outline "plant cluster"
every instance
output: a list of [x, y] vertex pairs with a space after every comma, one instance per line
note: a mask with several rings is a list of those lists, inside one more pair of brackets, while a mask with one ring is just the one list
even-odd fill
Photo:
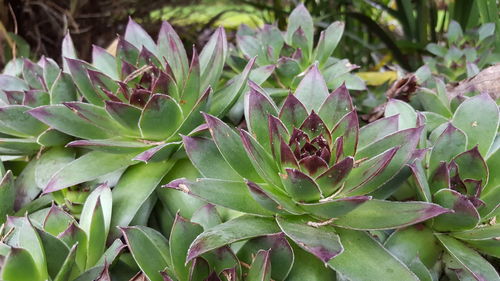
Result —
[[[178, 281], [365, 280], [499, 280], [500, 229], [496, 221], [500, 208], [500, 168], [499, 107], [488, 94], [450, 100], [445, 92], [418, 95], [420, 112], [401, 100], [389, 100], [383, 118], [362, 127], [348, 90], [350, 70], [342, 71], [343, 61], [330, 57], [342, 33], [342, 23], [333, 23], [320, 37], [319, 43], [313, 48], [311, 17], [302, 5], [293, 11], [285, 35], [271, 25], [257, 32], [241, 28], [238, 41], [243, 57], [232, 57], [223, 28], [217, 29], [199, 55], [194, 48], [190, 61], [177, 34], [165, 21], [155, 42], [138, 24], [130, 20], [123, 38], [119, 37], [115, 55], [94, 45], [92, 63], [78, 59], [69, 35], [63, 42], [63, 68], [47, 57], [35, 63], [24, 59], [20, 75], [0, 75], [0, 223], [0, 279], [7, 281], [124, 280]], [[239, 121], [237, 127], [227, 120]]]

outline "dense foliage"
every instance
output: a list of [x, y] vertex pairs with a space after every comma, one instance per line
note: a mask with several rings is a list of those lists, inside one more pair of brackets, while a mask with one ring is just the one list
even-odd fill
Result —
[[[223, 280], [227, 281], [318, 280], [499, 280], [500, 226], [496, 221], [500, 208], [500, 167], [499, 108], [491, 94], [473, 92], [450, 94], [444, 83], [475, 74], [488, 64], [478, 63], [484, 49], [471, 59], [471, 44], [454, 22], [448, 33], [449, 50], [435, 44], [427, 47], [437, 55], [414, 75], [422, 87], [406, 99], [388, 99], [378, 120], [365, 124], [361, 122], [349, 89], [365, 90], [364, 82], [350, 71], [355, 68], [345, 59], [333, 57], [345, 27], [339, 21], [328, 26], [315, 41], [312, 17], [302, 4], [291, 13], [285, 33], [270, 24], [256, 30], [241, 26], [237, 38], [237, 48], [230, 47], [223, 27], [216, 30], [199, 53], [195, 47], [190, 60], [179, 37], [170, 24], [164, 21], [155, 42], [142, 27], [130, 19], [123, 37], [119, 36], [115, 54], [93, 45], [91, 63], [78, 58], [70, 35], [62, 41], [63, 61], [62, 68], [52, 59], [43, 57], [40, 61], [20, 60], [20, 69], [0, 75], [0, 252], [0, 279], [7, 281], [122, 280]], [[493, 38], [492, 25], [480, 28], [478, 48], [487, 48], [483, 40]], [[460, 51], [465, 56], [449, 57]], [[440, 71], [452, 65], [452, 72]]]

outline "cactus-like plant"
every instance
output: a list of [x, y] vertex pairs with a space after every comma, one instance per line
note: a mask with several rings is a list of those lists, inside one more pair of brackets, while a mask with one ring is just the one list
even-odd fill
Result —
[[[199, 235], [190, 247], [187, 258], [188, 262], [213, 249], [242, 240], [282, 232], [299, 247], [310, 253], [348, 279], [367, 280], [369, 274], [373, 280], [416, 280], [418, 272], [410, 270], [378, 243], [366, 230], [383, 230], [400, 228], [416, 224], [451, 211], [432, 202], [399, 202], [378, 199], [393, 189], [405, 165], [412, 164], [422, 157], [424, 151], [418, 148], [424, 126], [422, 117], [410, 124], [396, 116], [388, 117], [360, 129], [357, 116], [346, 88], [342, 86], [330, 94], [318, 69], [316, 65], [310, 68], [294, 94], [288, 96], [279, 108], [264, 90], [254, 84], [245, 98], [245, 117], [248, 130], [235, 131], [216, 117], [205, 113], [205, 119], [212, 139], [185, 136], [183, 140], [188, 156], [204, 177], [193, 181], [182, 179], [173, 181], [165, 186], [177, 189], [215, 204], [236, 210], [247, 214], [213, 228]], [[358, 257], [355, 264], [349, 259]], [[313, 274], [308, 279], [314, 279]]]
[[[429, 147], [428, 153], [421, 159], [411, 164], [407, 168], [413, 176], [396, 195], [399, 199], [416, 198], [425, 202], [433, 202], [454, 211], [441, 215], [426, 224], [400, 229], [391, 234], [384, 244], [386, 248], [401, 259], [410, 267], [422, 267], [426, 279], [422, 276], [422, 280], [438, 278], [442, 272], [451, 280], [464, 280], [468, 278], [479, 280], [500, 280], [493, 264], [479, 254], [499, 258], [500, 245], [496, 237], [500, 236], [500, 229], [495, 220], [499, 213], [500, 199], [500, 186], [498, 180], [500, 154], [498, 143], [498, 132], [500, 117], [498, 106], [488, 94], [481, 94], [467, 99], [458, 106], [450, 120], [438, 126], [433, 125], [429, 126], [429, 138], [425, 140]], [[399, 114], [407, 120], [416, 120], [417, 114], [408, 104], [393, 99], [387, 104], [386, 115]]]

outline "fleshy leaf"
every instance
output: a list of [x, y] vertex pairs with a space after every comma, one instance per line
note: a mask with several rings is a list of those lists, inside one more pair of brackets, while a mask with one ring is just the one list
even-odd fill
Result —
[[345, 25], [343, 22], [336, 21], [329, 25], [325, 30], [321, 32], [319, 39], [316, 49], [316, 60], [318, 60], [321, 66], [325, 64], [336, 48], [342, 37], [344, 31]]
[[319, 188], [313, 179], [307, 175], [298, 170], [294, 169], [286, 168], [286, 174], [282, 174], [282, 181], [286, 191], [294, 200], [299, 201], [313, 201], [321, 199], [321, 193]]
[[204, 177], [211, 178], [217, 178], [225, 180], [242, 180], [241, 176], [235, 172], [233, 168], [225, 161], [214, 142], [212, 140], [200, 137], [193, 137], [183, 136], [183, 142], [187, 155], [193, 164], [200, 172]]
[[346, 277], [352, 280], [410, 280], [415, 281], [420, 280], [408, 268], [407, 266], [394, 256], [366, 232], [356, 231], [345, 229], [337, 229], [341, 242], [344, 247], [344, 252], [337, 257], [329, 261], [328, 265]]
[[52, 105], [48, 106], [42, 106], [28, 111], [29, 114], [48, 125], [62, 132], [76, 137], [92, 139], [102, 139], [111, 137], [112, 134], [104, 130], [81, 118], [64, 105]]
[[338, 137], [343, 136], [343, 156], [354, 156], [357, 150], [359, 127], [358, 117], [356, 112], [357, 111], [353, 110], [342, 118], [332, 130], [332, 139], [336, 139]]
[[293, 95], [288, 95], [284, 102], [279, 114], [279, 118], [284, 124], [289, 132], [293, 131], [294, 128], [299, 128], [308, 115], [307, 110], [303, 104]]
[[114, 79], [119, 79], [119, 77], [116, 60], [114, 56], [107, 52], [107, 50], [93, 44], [92, 49], [92, 64], [98, 69], [110, 77]]
[[248, 213], [262, 215], [270, 215], [271, 213], [261, 207], [256, 202], [249, 192], [244, 182], [202, 178], [195, 181], [191, 181], [183, 179], [174, 180], [163, 187], [174, 188], [200, 198], [210, 203], [243, 212]]
[[328, 197], [340, 188], [344, 182], [348, 177], [353, 167], [354, 163], [354, 159], [351, 157], [347, 157], [334, 165], [332, 167], [316, 178], [316, 182], [318, 185], [324, 197]]
[[348, 197], [336, 199], [327, 200], [317, 203], [302, 203], [298, 205], [311, 214], [317, 216], [322, 217], [326, 219], [340, 217], [344, 215], [358, 207], [366, 201], [372, 198], [368, 196], [355, 196], [353, 197]]
[[269, 115], [278, 116], [278, 111], [273, 101], [256, 87], [252, 87], [250, 83], [250, 91], [245, 96], [245, 118], [248, 130], [267, 151], [271, 151], [269, 137], [270, 133], [267, 125], [268, 117]]
[[270, 249], [270, 261], [272, 266], [271, 271], [271, 277], [276, 280], [285, 280], [285, 279], [289, 273], [294, 262], [294, 253], [284, 233], [280, 233], [276, 234], [268, 235], [250, 239], [238, 252], [238, 256], [240, 260], [250, 264], [253, 255], [259, 250], [263, 250]]
[[178, 84], [182, 84], [185, 80], [188, 73], [188, 67], [189, 67], [187, 55], [181, 40], [178, 35], [169, 23], [163, 20], [158, 36], [158, 55], [160, 59], [165, 58], [167, 62], [172, 69], [176, 80]]
[[3, 264], [2, 269], [2, 280], [9, 281], [43, 281], [44, 279], [40, 274], [34, 261], [28, 250], [22, 248], [18, 248], [12, 247], [9, 254]]
[[380, 200], [373, 199], [365, 202], [358, 207], [333, 222], [334, 224], [345, 228], [363, 230], [374, 230], [399, 228], [415, 224], [451, 211], [436, 204], [421, 202], [400, 202]]
[[247, 132], [243, 130], [240, 130], [240, 136], [245, 150], [252, 164], [259, 174], [269, 182], [276, 186], [280, 186], [281, 181], [278, 175], [278, 168], [271, 155], [265, 151], [265, 149]]
[[277, 233], [281, 231], [272, 218], [258, 217], [257, 216], [243, 215], [208, 230], [199, 235], [193, 242], [189, 248], [187, 262], [209, 251], [235, 242], [261, 236]]
[[300, 28], [303, 32], [310, 50], [312, 49], [314, 32], [313, 20], [306, 7], [302, 3], [293, 10], [289, 17], [288, 21], [288, 25], [286, 33], [286, 43], [291, 44], [294, 33]]
[[429, 165], [429, 172], [432, 173], [437, 169], [441, 161], [449, 162], [452, 159], [457, 155], [465, 151], [467, 144], [467, 138], [463, 131], [454, 127], [450, 122], [446, 128], [436, 141], [432, 149], [430, 154]]
[[296, 98], [302, 102], [307, 110], [310, 111], [314, 110], [314, 111], [318, 112], [323, 102], [328, 96], [328, 89], [326, 85], [325, 81], [319, 70], [316, 64], [309, 68], [304, 77], [297, 87], [295, 94]]
[[[467, 136], [468, 141], [467, 146], [469, 149], [477, 145], [481, 154], [486, 155], [490, 148], [497, 133], [498, 129], [500, 116], [498, 107], [493, 99], [487, 94], [481, 94], [466, 100], [457, 108], [453, 117], [452, 124], [459, 129], [461, 129]], [[477, 109], [481, 107], [481, 111]]]
[[433, 230], [422, 224], [418, 224], [406, 228], [398, 229], [388, 237], [384, 244], [385, 248], [406, 264], [408, 265], [417, 257], [429, 268], [433, 267], [439, 258], [442, 250], [438, 245], [438, 241], [434, 235]]
[[359, 166], [353, 169], [349, 175], [344, 185], [342, 192], [346, 194], [353, 193], [360, 194], [364, 194], [368, 193], [373, 190], [368, 189], [365, 187], [367, 183], [376, 178], [385, 170], [399, 149], [399, 147], [395, 147], [384, 152], [359, 164]]
[[359, 139], [358, 144], [359, 150], [378, 140], [386, 136], [394, 133], [398, 130], [399, 126], [399, 115], [396, 114], [389, 117], [383, 118], [375, 121], [364, 126], [360, 128], [359, 133]]
[[201, 52], [199, 57], [200, 61], [201, 79], [201, 89], [205, 89], [210, 85], [215, 86], [222, 72], [226, 58], [228, 49], [228, 45], [225, 30], [220, 26], [214, 33], [206, 44]]
[[259, 250], [256, 254], [254, 258], [248, 273], [246, 280], [251, 281], [271, 281], [271, 267], [270, 254], [270, 250]]
[[121, 229], [134, 259], [141, 269], [151, 281], [163, 281], [160, 271], [164, 270], [169, 264], [170, 257], [169, 254], [168, 242], [166, 240], [161, 234], [154, 230], [143, 226], [134, 226]]
[[500, 280], [500, 277], [498, 273], [490, 263], [473, 250], [469, 248], [457, 240], [447, 235], [440, 234], [436, 236], [449, 253], [453, 257], [477, 280]]
[[142, 136], [149, 139], [160, 140], [166, 139], [174, 133], [181, 124], [183, 116], [182, 110], [178, 104], [169, 96], [162, 94], [154, 94], [147, 103], [143, 110], [139, 121], [139, 125]]
[[[152, 162], [147, 164], [141, 163], [128, 168], [120, 178], [120, 179], [112, 191], [113, 201], [111, 224], [111, 237], [115, 237], [118, 235], [117, 230], [114, 229], [115, 226], [128, 226], [146, 200], [150, 197], [159, 184], [162, 178], [166, 175], [173, 165], [175, 161], [164, 161], [160, 162]], [[132, 192], [134, 196], [129, 196]], [[149, 175], [146, 177], [143, 175]]]
[[439, 231], [459, 231], [473, 228], [480, 222], [480, 217], [474, 205], [469, 201], [467, 197], [451, 189], [442, 189], [434, 194], [434, 202], [446, 208], [453, 209], [453, 213], [442, 214], [442, 215], [434, 219], [433, 227]]
[[345, 84], [343, 84], [331, 93], [327, 97], [322, 104], [318, 113], [324, 122], [327, 124], [328, 128], [333, 129], [334, 127], [343, 117], [354, 109], [351, 98]]
[[399, 115], [399, 129], [402, 130], [410, 128], [414, 128], [416, 126], [417, 116], [416, 111], [408, 104], [400, 100], [394, 99], [390, 99], [386, 106], [384, 116], [389, 117], [395, 115]]
[[221, 154], [231, 167], [243, 177], [255, 181], [259, 181], [260, 177], [256, 171], [247, 155], [244, 147], [241, 141], [241, 139], [236, 132], [218, 118], [204, 113], [204, 116], [213, 139]]
[[157, 49], [156, 45], [153, 40], [145, 30], [138, 24], [130, 18], [129, 18], [124, 37], [126, 41], [134, 45], [139, 50], [144, 47], [155, 54], [157, 53]]
[[132, 159], [133, 155], [125, 154], [111, 154], [98, 151], [92, 151], [71, 162], [53, 175], [47, 184], [44, 189], [44, 193], [49, 193], [77, 184], [95, 179], [101, 176], [131, 165], [133, 163]]
[[[453, 160], [458, 166], [458, 173], [462, 179], [472, 179], [477, 181], [481, 181], [484, 185], [487, 183], [489, 174], [488, 168], [484, 160], [479, 151], [477, 145], [475, 147], [456, 156]], [[470, 196], [477, 195], [473, 192], [468, 192]]]
[[171, 260], [172, 269], [176, 272], [177, 277], [182, 280], [187, 280], [189, 273], [189, 268], [186, 264], [185, 258], [187, 254], [189, 247], [192, 242], [199, 234], [203, 232], [203, 228], [199, 225], [190, 222], [178, 214], [177, 213], [172, 227], [169, 239], [169, 244]]
[[105, 105], [105, 109], [112, 118], [116, 121], [123, 127], [127, 129], [133, 135], [138, 135], [139, 127], [138, 128], [139, 121], [141, 114], [141, 110], [136, 107], [122, 102], [106, 101]]

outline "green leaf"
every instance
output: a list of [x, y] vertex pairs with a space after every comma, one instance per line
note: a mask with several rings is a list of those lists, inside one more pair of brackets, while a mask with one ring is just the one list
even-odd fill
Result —
[[467, 138], [465, 134], [462, 130], [458, 129], [450, 123], [449, 123], [446, 128], [436, 141], [431, 151], [429, 161], [429, 174], [432, 174], [440, 164], [441, 161], [449, 162], [451, 160], [457, 155], [465, 151], [467, 144]]
[[293, 35], [299, 28], [303, 30], [305, 38], [306, 38], [309, 50], [312, 50], [314, 31], [313, 20], [306, 7], [302, 3], [293, 10], [288, 19], [288, 25], [286, 33], [286, 42], [291, 46]]
[[64, 264], [65, 260], [69, 253], [69, 249], [66, 244], [56, 237], [40, 229], [36, 229], [37, 233], [39, 236], [44, 249], [45, 255], [51, 258], [47, 258], [47, 269], [50, 277], [55, 278], [63, 264]]
[[223, 116], [226, 112], [230, 110], [233, 105], [237, 102], [239, 97], [243, 94], [244, 89], [246, 89], [246, 84], [248, 80], [252, 68], [256, 58], [251, 58], [248, 62], [243, 71], [232, 79], [227, 82], [222, 89], [218, 91], [213, 95], [211, 100], [209, 109], [209, 113], [218, 116]]
[[399, 115], [392, 115], [392, 116], [380, 119], [366, 125], [360, 128], [359, 133], [358, 148], [361, 149], [367, 146], [372, 143], [377, 141], [397, 131], [399, 126]]
[[18, 248], [12, 247], [9, 254], [3, 264], [2, 269], [2, 280], [9, 281], [41, 281], [46, 280], [40, 274], [34, 261], [28, 250], [22, 248]]
[[49, 89], [50, 97], [50, 104], [55, 104], [72, 101], [75, 101], [77, 96], [77, 90], [72, 78], [69, 74], [61, 71], [54, 82], [53, 86]]
[[368, 196], [356, 196], [352, 197], [348, 197], [336, 199], [326, 200], [322, 202], [316, 203], [301, 203], [298, 205], [311, 214], [317, 216], [327, 219], [340, 217], [353, 210], [358, 207], [366, 201], [372, 199]]
[[222, 155], [231, 167], [243, 177], [257, 182], [261, 181], [261, 179], [248, 157], [240, 137], [237, 133], [221, 120], [213, 116], [206, 114], [204, 114], [205, 119], [214, 142]]
[[399, 129], [402, 130], [416, 127], [417, 115], [414, 109], [408, 104], [400, 100], [394, 99], [390, 99], [386, 106], [384, 116], [388, 117], [399, 114]]
[[67, 63], [65, 59], [65, 58], [76, 59], [77, 59], [76, 49], [75, 48], [71, 37], [69, 32], [67, 32], [64, 38], [63, 38], [61, 50], [61, 56], [63, 61], [64, 69], [65, 72], [68, 72], [69, 70]]
[[380, 200], [373, 199], [365, 202], [350, 212], [334, 221], [333, 224], [346, 228], [362, 230], [369, 230], [392, 229], [407, 226], [421, 222], [450, 211], [436, 204], [421, 202], [400, 202]]
[[129, 18], [124, 37], [124, 39], [140, 50], [144, 47], [149, 51], [157, 55], [157, 47], [153, 40], [145, 30], [138, 24], [130, 18]]
[[217, 211], [216, 206], [211, 204], [206, 204], [195, 211], [192, 216], [191, 221], [191, 222], [196, 223], [202, 226], [205, 230], [215, 226], [222, 223], [222, 219]]
[[323, 66], [336, 48], [342, 37], [344, 31], [345, 25], [343, 22], [336, 21], [329, 25], [325, 30], [321, 32], [319, 39], [316, 49], [316, 60], [318, 60], [321, 66]]
[[53, 175], [44, 189], [44, 193], [52, 192], [74, 185], [84, 182], [93, 180], [97, 178], [128, 166], [135, 163], [131, 160], [134, 155], [128, 154], [113, 154], [97, 151], [92, 151], [69, 163]]
[[81, 118], [64, 105], [51, 105], [49, 106], [42, 106], [28, 111], [29, 114], [48, 125], [62, 132], [76, 137], [92, 139], [102, 139], [111, 137], [112, 134]]
[[473, 250], [469, 248], [457, 240], [453, 238], [443, 234], [435, 235], [441, 243], [445, 248], [450, 255], [454, 258], [466, 269], [468, 273], [472, 274], [476, 280], [500, 280], [500, 277], [494, 267], [486, 260]]
[[336, 232], [334, 227], [330, 225], [319, 225], [314, 225], [315, 222], [309, 222], [305, 217], [294, 217], [284, 218], [280, 216], [275, 218], [279, 226], [284, 233], [298, 245], [318, 258], [326, 264], [330, 260], [341, 254], [343, 251], [343, 247]]
[[292, 243], [294, 255], [295, 255], [293, 266], [286, 280], [289, 281], [317, 280], [337, 280], [335, 271], [331, 270], [331, 269], [324, 266], [324, 263], [308, 252], [301, 249], [296, 244]]
[[256, 254], [254, 258], [248, 273], [246, 280], [251, 281], [271, 281], [271, 269], [270, 254], [270, 250], [259, 250]]
[[86, 233], [78, 226], [77, 226], [76, 222], [72, 222], [66, 230], [58, 235], [58, 239], [59, 238], [69, 247], [73, 247], [77, 244], [78, 246], [76, 250], [76, 255], [75, 259], [78, 270], [81, 272], [85, 271], [86, 268], [87, 256], [88, 241]]
[[364, 232], [344, 229], [337, 229], [341, 242], [344, 247], [344, 252], [340, 255], [328, 262], [328, 265], [351, 280], [398, 280], [405, 281], [409, 280], [414, 281], [420, 280], [402, 262], [395, 257], [387, 250], [368, 234]]
[[200, 54], [199, 58], [200, 62], [201, 80], [200, 89], [206, 89], [210, 85], [215, 88], [220, 77], [222, 73], [228, 50], [228, 45], [225, 30], [220, 26], [214, 33], [204, 47]]
[[452, 234], [455, 238], [462, 240], [476, 249], [482, 252], [495, 257], [500, 258], [500, 241], [495, 237], [499, 237], [500, 233], [500, 224], [495, 224], [493, 225], [486, 225], [469, 230], [461, 232], [456, 232]]
[[252, 238], [277, 233], [281, 231], [272, 218], [259, 217], [248, 215], [244, 215], [219, 225], [204, 232], [197, 237], [190, 246], [188, 253], [187, 262], [207, 252], [232, 243]]
[[53, 203], [48, 212], [43, 222], [43, 229], [47, 232], [55, 236], [59, 235], [59, 234], [67, 229], [71, 224], [75, 222], [75, 219], [69, 214], [64, 211], [58, 206]]
[[418, 100], [424, 109], [427, 111], [433, 112], [449, 118], [453, 115], [452, 114], [450, 110], [447, 106], [447, 103], [443, 103], [439, 97], [439, 96], [434, 93], [434, 92], [426, 90], [427, 89], [422, 89], [415, 95]]
[[89, 223], [88, 225], [82, 226], [83, 230], [87, 233], [88, 240], [87, 249], [87, 260], [86, 267], [89, 268], [95, 265], [102, 255], [104, 253], [106, 240], [107, 236], [105, 224], [105, 219], [101, 202], [99, 197], [96, 202], [92, 209], [87, 213], [82, 212], [82, 216], [86, 216]]
[[[390, 148], [397, 147], [399, 146], [399, 148], [386, 168], [372, 180], [362, 186], [361, 190], [365, 192], [375, 190], [395, 176], [411, 158], [422, 134], [423, 126], [420, 127], [403, 130], [387, 136], [380, 140], [373, 143], [358, 151], [355, 158], [360, 159], [366, 157], [372, 157], [385, 151]], [[355, 192], [349, 195], [357, 195]], [[354, 171], [350, 173], [352, 175]]]
[[277, 234], [263, 236], [251, 239], [245, 243], [245, 244], [238, 252], [238, 258], [242, 261], [251, 264], [254, 254], [260, 250], [270, 250], [270, 262], [272, 266], [271, 271], [271, 277], [275, 280], [285, 280], [293, 266], [294, 262], [294, 252], [286, 238], [285, 233], [279, 233]]
[[180, 216], [181, 215], [177, 214], [175, 220], [173, 224], [169, 239], [169, 244], [171, 260], [172, 270], [176, 272], [176, 276], [181, 280], [187, 280], [189, 273], [189, 268], [186, 264], [186, 258], [188, 251], [190, 245], [197, 236], [203, 232], [203, 228], [199, 225], [193, 223]]
[[[467, 136], [468, 141], [467, 148], [469, 149], [477, 145], [481, 154], [486, 155], [492, 144], [498, 130], [500, 116], [498, 107], [493, 99], [487, 94], [481, 94], [468, 99], [459, 105], [452, 119], [452, 124], [459, 129], [461, 129]], [[476, 110], [481, 107], [481, 110]]]
[[[141, 163], [128, 168], [122, 176], [112, 191], [113, 202], [111, 224], [111, 237], [116, 237], [118, 233], [115, 230], [115, 226], [128, 226], [140, 208], [154, 191], [162, 179], [174, 165], [175, 161], [170, 160], [168, 161], [146, 163]], [[134, 196], [130, 196], [130, 194], [134, 194]], [[148, 175], [147, 177], [143, 175]]]
[[58, 147], [54, 147], [43, 153], [37, 162], [36, 166], [35, 175], [35, 180], [38, 187], [43, 188], [47, 185], [52, 176], [59, 170], [74, 160], [75, 156], [75, 152], [71, 149], [64, 148]]
[[495, 23], [486, 23], [482, 25], [481, 25], [478, 31], [479, 37], [479, 39], [478, 43], [480, 43], [485, 39], [495, 34]]
[[392, 233], [387, 239], [384, 244], [385, 248], [407, 265], [411, 264], [414, 259], [418, 257], [428, 268], [432, 268], [440, 257], [442, 249], [437, 246], [438, 241], [434, 235], [433, 230], [422, 224], [418, 224], [405, 228], [399, 229]]
[[434, 194], [434, 202], [446, 208], [452, 209], [455, 212], [444, 214], [435, 218], [433, 224], [434, 229], [441, 231], [459, 231], [473, 228], [480, 222], [480, 217], [474, 205], [470, 202], [468, 198], [454, 190], [448, 189], [442, 189]]
[[[170, 97], [170, 96], [162, 94], [154, 94], [146, 104], [143, 110], [139, 121], [139, 125], [142, 137], [155, 140], [164, 140], [171, 136], [178, 128], [182, 124], [183, 118], [182, 110], [175, 100]], [[157, 125], [161, 123], [161, 127]]]
[[204, 177], [211, 178], [216, 178], [226, 180], [233, 180], [235, 181], [242, 180], [242, 177], [225, 161], [214, 142], [209, 139], [198, 137], [191, 137], [183, 136], [183, 143], [187, 154], [190, 160], [193, 164]]
[[14, 203], [16, 199], [16, 187], [14, 184], [14, 177], [10, 169], [3, 177], [0, 181], [0, 223], [4, 223], [6, 216], [12, 212], [14, 207]]
[[450, 44], [458, 43], [458, 41], [462, 39], [463, 35], [463, 32], [461, 27], [459, 23], [453, 20], [452, 20], [449, 25], [448, 28], [446, 35]]
[[273, 214], [261, 207], [250, 194], [245, 183], [240, 181], [231, 181], [215, 179], [202, 178], [194, 181], [190, 181], [186, 179], [178, 179], [171, 182], [164, 186], [165, 187], [174, 188], [200, 198], [210, 203], [246, 213], [261, 215], [269, 215]]
[[315, 64], [311, 66], [300, 83], [297, 87], [295, 94], [296, 98], [301, 101], [307, 110], [310, 111], [314, 110], [314, 111], [318, 112], [323, 102], [328, 96], [328, 89], [326, 85], [325, 81], [319, 70], [317, 65]]
[[[458, 166], [458, 171], [460, 178], [465, 179], [472, 179], [477, 181], [481, 181], [482, 184], [486, 185], [488, 181], [489, 173], [488, 168], [484, 159], [479, 152], [477, 145], [475, 147], [456, 156], [453, 160]], [[476, 195], [475, 190], [467, 190], [468, 195], [472, 196]]]
[[67, 65], [73, 81], [77, 87], [79, 91], [87, 101], [93, 104], [98, 105], [102, 105], [104, 100], [108, 99], [101, 95], [101, 93], [97, 91], [92, 83], [88, 74], [88, 69], [95, 69], [85, 62], [80, 60], [65, 58], [64, 62]]
[[279, 118], [283, 123], [286, 127], [289, 132], [293, 132], [293, 128], [299, 128], [303, 122], [308, 116], [307, 110], [303, 104], [298, 100], [296, 96], [289, 94], [284, 101], [281, 109], [279, 114]]
[[106, 237], [109, 231], [110, 227], [111, 216], [112, 210], [112, 198], [111, 189], [105, 183], [100, 185], [90, 193], [86, 200], [81, 213], [80, 224], [81, 228], [87, 233], [91, 233], [90, 232], [92, 221], [98, 200], [100, 202], [102, 211], [104, 228], [104, 236]]
[[270, 137], [269, 139], [270, 132], [268, 124], [268, 115], [277, 116], [278, 114], [278, 110], [273, 102], [270, 98], [260, 91], [258, 86], [250, 84], [250, 91], [245, 96], [245, 108], [244, 112], [248, 130], [255, 138], [267, 151], [271, 151], [270, 142]]
[[78, 245], [74, 245], [69, 251], [69, 252], [60, 268], [60, 269], [57, 274], [53, 280], [56, 281], [64, 281], [69, 280], [74, 266], [76, 257], [76, 252]]
[[2, 125], [6, 126], [13, 130], [20, 132], [23, 136], [36, 136], [46, 130], [47, 126], [31, 116], [25, 112], [31, 109], [29, 107], [21, 105], [9, 105], [11, 106], [0, 107], [0, 118]]
[[23, 217], [25, 218], [20, 218], [21, 225], [19, 228], [19, 233], [18, 240], [19, 246], [27, 250], [32, 256], [41, 278], [44, 280], [48, 278], [47, 265], [47, 260], [46, 255], [43, 248], [42, 241], [35, 228], [27, 217]]
[[94, 66], [108, 76], [115, 80], [117, 80], [120, 78], [118, 72], [117, 66], [117, 62], [114, 56], [107, 52], [107, 50], [93, 44], [92, 49], [92, 65]]
[[183, 84], [188, 74], [188, 69], [189, 67], [187, 55], [182, 42], [178, 35], [169, 23], [163, 20], [160, 30], [158, 34], [158, 58], [165, 58], [173, 73], [178, 84]]
[[135, 261], [143, 272], [144, 272], [151, 281], [164, 281], [159, 271], [163, 271], [169, 264], [170, 257], [168, 256], [169, 250], [167, 241], [161, 234], [154, 230], [143, 226], [135, 226], [131, 227], [120, 228], [126, 240], [129, 248]]
[[240, 129], [240, 136], [245, 150], [253, 166], [258, 173], [267, 181], [272, 184], [276, 186], [281, 186], [281, 181], [278, 175], [278, 168], [274, 160], [270, 154], [247, 132]]

